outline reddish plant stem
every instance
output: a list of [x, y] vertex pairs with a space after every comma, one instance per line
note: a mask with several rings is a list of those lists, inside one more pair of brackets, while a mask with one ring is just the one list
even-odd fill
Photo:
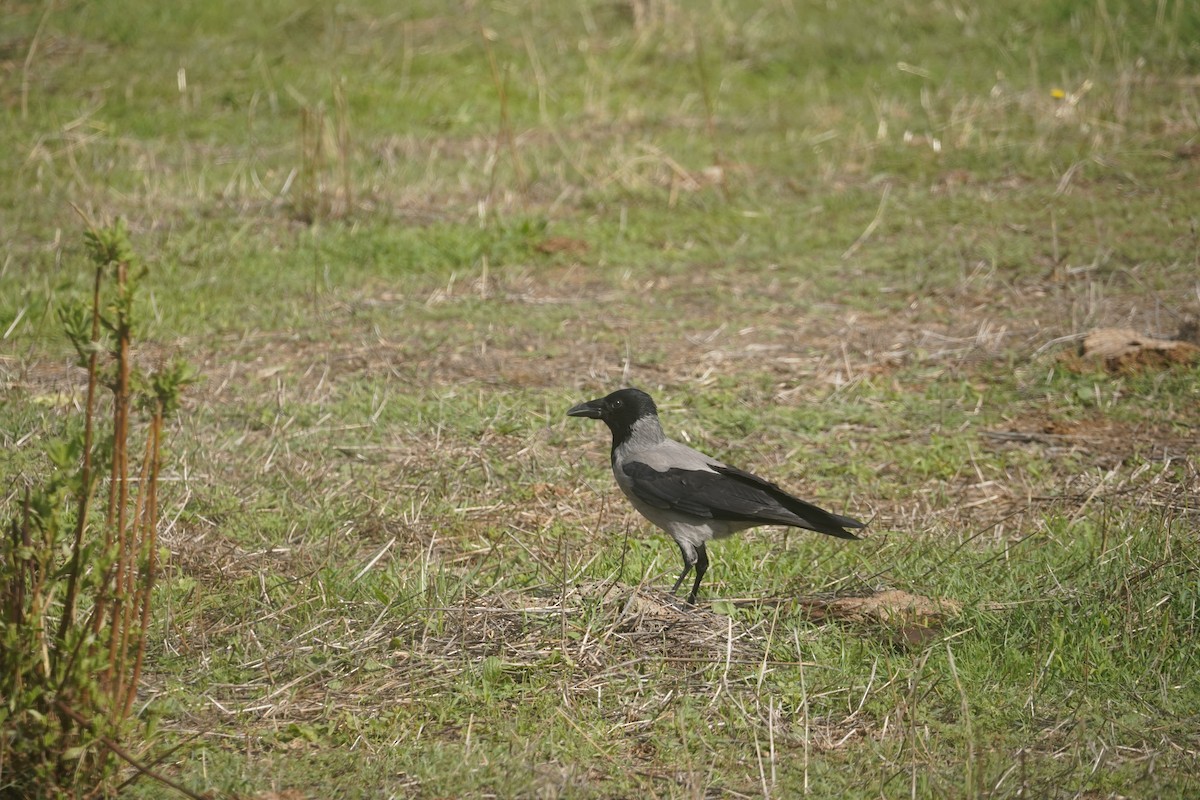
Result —
[[136, 605], [140, 608], [136, 654], [125, 704], [125, 717], [131, 713], [143, 664], [147, 634], [150, 622], [151, 598], [157, 574], [157, 485], [160, 463], [160, 444], [164, 410], [161, 401], [156, 401], [148, 438], [152, 445], [148, 447], [149, 475], [143, 490], [147, 495], [145, 516], [142, 527], [142, 551], [145, 561], [145, 573], [138, 590]]
[[[117, 550], [115, 572], [108, 584], [111, 591], [113, 604], [110, 613], [109, 648], [107, 678], [111, 689], [114, 679], [120, 680], [118, 666], [121, 660], [118, 650], [121, 640], [121, 623], [128, 598], [124, 594], [126, 572], [129, 567], [129, 547], [127, 526], [129, 489], [127, 447], [130, 398], [130, 327], [127, 278], [128, 266], [125, 262], [117, 262], [117, 352], [114, 394], [113, 457], [110, 499], [115, 506], [115, 531], [109, 536], [116, 541]], [[110, 505], [109, 518], [114, 517], [114, 508]]]

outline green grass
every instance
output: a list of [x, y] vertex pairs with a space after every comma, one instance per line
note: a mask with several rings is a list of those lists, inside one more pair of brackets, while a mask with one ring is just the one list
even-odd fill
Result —
[[[140, 714], [156, 719], [163, 769], [197, 789], [247, 798], [290, 789], [305, 797], [457, 796], [1190, 797], [1198, 793], [1198, 366], [1118, 374], [1070, 357], [1070, 337], [1105, 325], [1169, 336], [1200, 314], [1196, 99], [1200, 14], [1184, 1], [881, 3], [711, 3], [664, 2], [238, 4], [14, 5], [0, 35], [0, 232], [0, 472], [8, 501], [49, 467], [39, 444], [71, 424], [80, 387], [53, 309], [87, 290], [80, 217], [125, 217], [146, 263], [143, 358], [181, 352], [202, 371], [169, 438], [162, 539], [171, 551], [172, 578], [162, 583]], [[628, 509], [608, 471], [607, 432], [562, 414], [569, 405], [631, 382], [655, 393], [669, 432], [872, 525], [858, 544], [766, 528], [714, 546], [701, 611], [680, 615], [661, 596], [678, 571], [676, 548]], [[824, 604], [888, 590], [955, 603], [955, 613], [922, 617], [821, 613]], [[144, 779], [131, 796], [168, 796]]]

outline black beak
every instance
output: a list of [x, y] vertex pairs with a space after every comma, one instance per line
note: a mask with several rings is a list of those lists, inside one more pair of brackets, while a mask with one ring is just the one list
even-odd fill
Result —
[[602, 417], [601, 400], [593, 400], [577, 404], [567, 411], [567, 416], [580, 417], [584, 417], [594, 419], [599, 419]]

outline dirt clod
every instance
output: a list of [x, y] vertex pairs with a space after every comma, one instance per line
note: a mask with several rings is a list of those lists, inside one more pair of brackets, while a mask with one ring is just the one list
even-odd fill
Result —
[[1093, 330], [1083, 339], [1079, 354], [1083, 357], [1103, 360], [1105, 368], [1111, 372], [1128, 372], [1149, 369], [1164, 369], [1176, 364], [1190, 364], [1200, 358], [1200, 348], [1190, 342], [1176, 339], [1159, 339], [1145, 335], [1133, 329], [1117, 328], [1104, 328]]

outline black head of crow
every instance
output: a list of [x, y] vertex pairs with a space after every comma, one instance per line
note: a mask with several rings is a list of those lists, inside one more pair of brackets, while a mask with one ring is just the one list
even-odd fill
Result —
[[633, 388], [627, 388], [612, 393], [606, 397], [581, 403], [568, 410], [568, 416], [584, 417], [603, 420], [612, 432], [614, 449], [629, 438], [636, 423], [644, 418], [652, 418], [657, 420], [657, 408], [651, 396], [640, 390]]
[[848, 530], [865, 528], [865, 523], [829, 512], [788, 494], [775, 484], [723, 463], [664, 435], [652, 397], [639, 389], [627, 388], [569, 408], [567, 415], [603, 420], [612, 433], [612, 469], [619, 487], [640, 513], [671, 536], [679, 548], [685, 565], [672, 590], [676, 591], [693, 567], [696, 575], [687, 601], [693, 605], [708, 563], [706, 544], [709, 540], [723, 538], [743, 529], [764, 525], [781, 525], [807, 529], [845, 539], [859, 538]]

